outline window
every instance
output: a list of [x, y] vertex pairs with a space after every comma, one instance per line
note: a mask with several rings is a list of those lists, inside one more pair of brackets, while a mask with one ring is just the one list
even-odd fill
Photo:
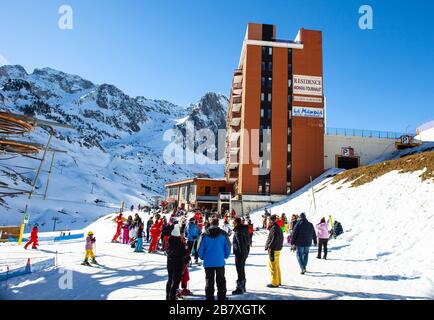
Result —
[[267, 151], [270, 152], [271, 150], [271, 143], [267, 143]]
[[219, 193], [222, 193], [226, 191], [225, 188], [226, 187], [219, 187]]
[[291, 119], [292, 117], [292, 112], [290, 109], [288, 112], [288, 118]]
[[288, 79], [288, 88], [291, 88], [292, 80], [290, 79]]
[[258, 193], [262, 193], [263, 191], [262, 185], [260, 183], [258, 186]]
[[265, 66], [266, 66], [265, 62], [262, 62], [262, 71], [265, 71]]
[[268, 101], [271, 102], [272, 98], [272, 97], [271, 93], [268, 93]]
[[205, 188], [205, 195], [210, 195], [211, 191], [211, 187], [207, 186]]
[[272, 113], [271, 109], [266, 110], [268, 111], [267, 114], [268, 119], [271, 119]]
[[288, 95], [288, 102], [290, 106], [292, 103], [292, 96], [290, 95]]
[[268, 70], [271, 71], [272, 71], [272, 62], [268, 62]]
[[272, 55], [272, 47], [269, 47], [269, 55]]
[[288, 152], [291, 152], [291, 144], [288, 144]]
[[261, 93], [261, 101], [264, 101], [264, 93]]
[[264, 116], [264, 110], [265, 109], [261, 108], [261, 118], [265, 117]]
[[265, 183], [265, 193], [270, 193], [270, 183], [271, 182], [267, 181]]
[[262, 77], [261, 80], [261, 85], [264, 86], [265, 86], [265, 77]]

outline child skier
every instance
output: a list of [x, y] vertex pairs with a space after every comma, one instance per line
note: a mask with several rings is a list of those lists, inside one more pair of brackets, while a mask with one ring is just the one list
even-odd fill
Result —
[[122, 242], [124, 244], [129, 244], [130, 240], [129, 231], [130, 231], [130, 227], [133, 222], [132, 216], [130, 215], [123, 225], [123, 229]]
[[85, 249], [85, 255], [84, 262], [81, 264], [86, 265], [90, 265], [88, 261], [89, 257], [92, 259], [92, 263], [94, 264], [98, 264], [97, 263], [95, 259], [95, 256], [93, 251], [96, 240], [92, 231], [89, 231], [87, 235]]
[[137, 226], [137, 235], [136, 233], [137, 240], [136, 247], [134, 252], [143, 252], [143, 232], [144, 228], [143, 227], [143, 223], [140, 221]]
[[24, 249], [28, 250], [27, 249], [27, 248], [31, 243], [32, 245], [32, 249], [37, 249], [38, 244], [39, 246], [38, 239], [38, 234], [37, 236], [38, 230], [38, 224], [35, 224], [32, 229], [29, 241], [25, 244]]

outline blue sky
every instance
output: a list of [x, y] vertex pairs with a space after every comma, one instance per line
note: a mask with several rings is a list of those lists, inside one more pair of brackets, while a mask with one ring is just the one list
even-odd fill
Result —
[[[293, 39], [300, 27], [323, 30], [324, 88], [328, 101], [328, 126], [395, 131], [414, 131], [417, 126], [434, 118], [434, 3], [430, 0], [397, 1], [389, 0], [323, 0], [274, 0], [266, 1], [244, 0], [134, 0], [124, 1], [94, 0], [67, 1], [47, 0], [0, 0], [0, 58], [12, 64], [21, 64], [30, 72], [37, 67], [49, 67], [80, 75], [96, 83], [112, 83], [131, 95], [142, 95], [149, 98], [161, 98], [184, 105], [197, 101], [207, 90], [229, 94], [232, 71], [237, 65], [247, 22], [276, 24], [278, 38]], [[58, 8], [65, 3], [71, 5], [74, 11], [74, 29], [66, 31], [58, 29]], [[359, 7], [364, 4], [372, 5], [374, 13], [374, 30], [362, 30], [358, 27]]]

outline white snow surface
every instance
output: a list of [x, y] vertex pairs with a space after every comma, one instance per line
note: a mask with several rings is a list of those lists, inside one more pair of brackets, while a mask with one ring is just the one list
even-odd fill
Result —
[[[235, 289], [236, 274], [233, 255], [227, 260], [226, 275], [229, 299], [430, 299], [434, 299], [434, 254], [433, 249], [434, 211], [434, 184], [430, 181], [421, 182], [420, 172], [404, 173], [391, 172], [369, 183], [353, 189], [349, 183], [331, 184], [331, 175], [337, 172], [329, 172], [313, 182], [316, 201], [316, 211], [313, 205], [311, 191], [308, 186], [285, 202], [271, 207], [271, 212], [277, 214], [285, 213], [289, 216], [294, 213], [306, 212], [308, 219], [316, 224], [321, 217], [331, 215], [343, 225], [344, 233], [336, 239], [330, 239], [328, 260], [315, 259], [316, 248], [312, 246], [306, 275], [300, 275], [295, 255], [290, 251], [286, 242], [281, 254], [281, 263], [283, 286], [277, 289], [266, 288], [269, 278], [267, 257], [264, 247], [267, 231], [259, 230], [255, 232], [253, 245], [246, 267], [248, 295], [234, 297], [229, 293]], [[0, 244], [0, 257], [3, 267], [6, 263], [13, 264], [15, 259], [25, 261], [29, 256], [44, 258], [53, 257], [57, 251], [59, 269], [73, 270], [72, 279], [73, 288], [63, 290], [58, 287], [63, 275], [57, 268], [11, 279], [6, 283], [0, 282], [3, 299], [164, 299], [167, 276], [165, 255], [160, 254], [136, 253], [127, 245], [109, 243], [115, 229], [112, 215], [101, 218], [84, 229], [94, 231], [97, 239], [96, 255], [101, 267], [86, 267], [80, 265], [84, 254], [84, 239], [67, 243], [42, 242], [39, 251], [25, 250], [15, 244]], [[204, 299], [204, 267], [194, 265], [190, 270], [190, 288], [195, 294], [189, 299]], [[255, 212], [250, 214], [256, 228], [261, 225], [261, 212]], [[143, 218], [147, 221], [147, 214], [142, 214]]]

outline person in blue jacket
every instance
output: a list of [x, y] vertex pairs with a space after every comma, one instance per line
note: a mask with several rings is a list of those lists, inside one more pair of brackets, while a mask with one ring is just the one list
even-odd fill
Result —
[[218, 300], [226, 300], [226, 298], [225, 260], [230, 256], [231, 249], [230, 248], [230, 242], [227, 233], [223, 230], [219, 228], [219, 218], [213, 218], [211, 225], [202, 236], [198, 251], [200, 259], [203, 260], [203, 265], [205, 269], [206, 281], [205, 291], [207, 300], [214, 300], [214, 285], [216, 280], [217, 286], [217, 294]]
[[197, 246], [199, 238], [201, 231], [198, 226], [195, 218], [191, 218], [189, 221], [188, 225], [186, 226], [185, 233], [187, 238], [187, 242], [188, 252], [191, 256], [192, 250], [194, 250], [194, 253], [195, 263], [198, 264], [198, 257]]

